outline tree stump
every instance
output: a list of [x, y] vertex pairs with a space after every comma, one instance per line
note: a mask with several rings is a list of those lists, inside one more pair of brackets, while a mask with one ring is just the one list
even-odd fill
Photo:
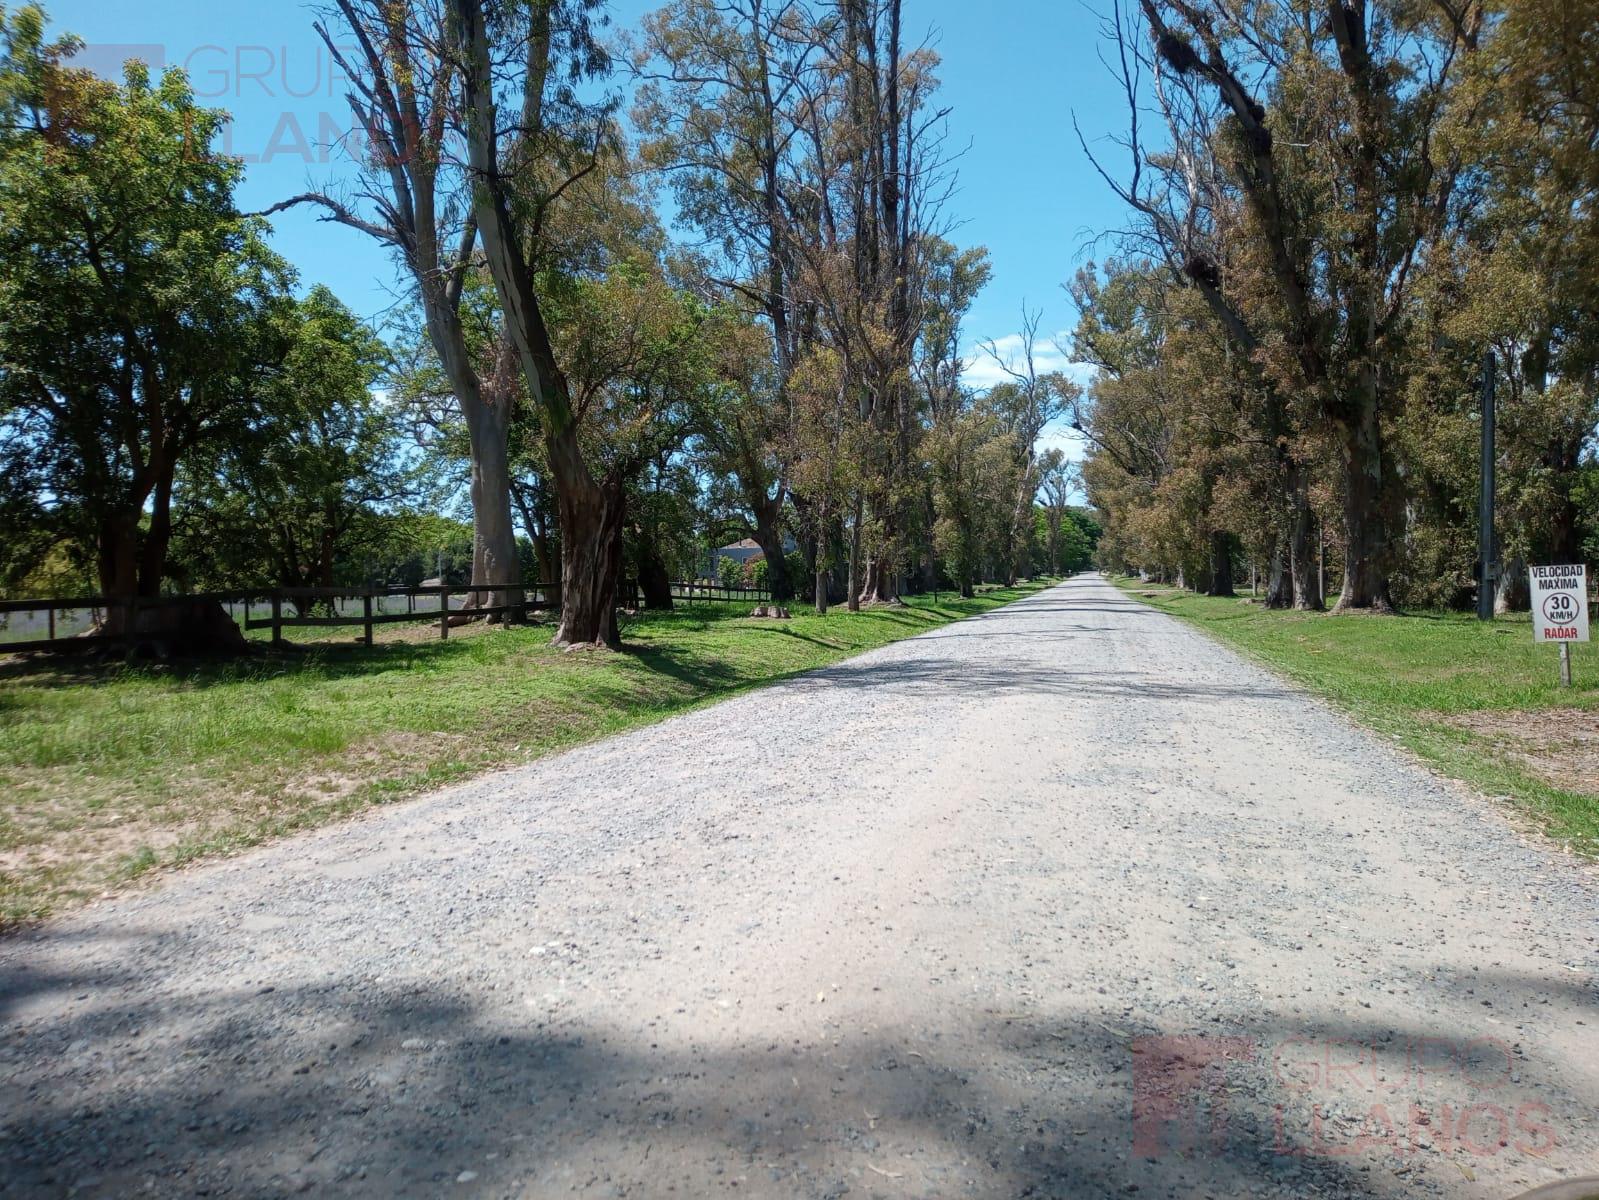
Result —
[[232, 656], [248, 652], [249, 644], [239, 626], [224, 607], [215, 601], [184, 598], [146, 600], [135, 610], [131, 629], [124, 621], [110, 623], [108, 631], [122, 634], [130, 656], [154, 658]]
[[755, 608], [750, 615], [750, 619], [792, 620], [789, 610], [784, 607], [773, 605], [762, 605]]

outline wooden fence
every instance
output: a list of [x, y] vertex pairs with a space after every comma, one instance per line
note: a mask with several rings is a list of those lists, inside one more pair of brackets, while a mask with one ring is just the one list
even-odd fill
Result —
[[[462, 585], [403, 588], [282, 588], [232, 592], [171, 595], [157, 598], [111, 598], [100, 596], [0, 601], [0, 654], [124, 641], [140, 635], [95, 633], [110, 612], [121, 608], [127, 615], [125, 627], [137, 630], [139, 610], [180, 602], [212, 602], [222, 605], [245, 631], [271, 630], [273, 643], [282, 643], [284, 629], [306, 628], [361, 627], [363, 643], [371, 646], [376, 626], [400, 623], [437, 621], [440, 638], [448, 638], [451, 618], [534, 614], [558, 609], [558, 584], [536, 583], [514, 588]], [[688, 602], [769, 602], [769, 590], [726, 586], [713, 582], [685, 581], [671, 583], [673, 599]], [[520, 603], [478, 607], [470, 600], [506, 590], [523, 594]], [[640, 605], [637, 581], [625, 580], [619, 587], [618, 604], [631, 609]]]

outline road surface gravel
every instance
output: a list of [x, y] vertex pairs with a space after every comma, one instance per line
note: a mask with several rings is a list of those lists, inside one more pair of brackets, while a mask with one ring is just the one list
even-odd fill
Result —
[[731, 701], [169, 879], [159, 890], [103, 904], [0, 942], [0, 1195], [701, 1197], [1502, 1196], [1599, 1166], [1599, 886], [1594, 871], [1527, 835], [1500, 806], [1450, 785], [1268, 673], [1089, 575], [994, 612]]

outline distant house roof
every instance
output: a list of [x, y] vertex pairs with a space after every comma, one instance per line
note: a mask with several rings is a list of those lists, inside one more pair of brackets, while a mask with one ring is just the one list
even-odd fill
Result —
[[759, 550], [761, 548], [758, 542], [752, 538], [746, 538], [740, 541], [720, 548], [723, 551], [748, 550]]

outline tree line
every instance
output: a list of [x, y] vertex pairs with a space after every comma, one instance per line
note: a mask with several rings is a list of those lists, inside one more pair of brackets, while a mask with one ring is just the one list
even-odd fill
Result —
[[[0, 564], [8, 590], [78, 575], [110, 595], [151, 597], [196, 584], [381, 582], [425, 567], [429, 549], [462, 539], [451, 504], [470, 522], [469, 577], [499, 607], [536, 579], [560, 581], [559, 645], [616, 644], [618, 583], [636, 577], [647, 604], [671, 606], [670, 578], [701, 567], [715, 537], [756, 539], [777, 601], [803, 595], [818, 608], [893, 602], [905, 592], [1084, 567], [1099, 524], [1075, 503], [1072, 465], [1037, 448], [1041, 432], [1078, 400], [1074, 383], [1034, 368], [1031, 347], [1001, 385], [978, 391], [965, 382], [963, 318], [990, 275], [986, 252], [950, 240], [953, 178], [933, 50], [906, 37], [900, 0], [672, 0], [633, 31], [610, 30], [601, 0], [331, 0], [313, 28], [348, 80], [350, 170], [342, 183], [245, 214], [234, 200], [243, 166], [215, 149], [225, 114], [198, 104], [183, 73], [130, 62], [120, 83], [72, 66], [78, 39], [52, 36], [39, 5], [0, 11], [0, 511], [7, 533]], [[398, 317], [374, 331], [322, 286], [300, 293], [296, 273], [271, 247], [271, 217], [302, 206], [389, 251], [406, 297]]]
[[1599, 7], [1589, 0], [1343, 0], [1239, 5], [1218, 0], [1138, 0], [1108, 14], [1104, 34], [1129, 106], [1127, 126], [1091, 154], [1129, 214], [1110, 262], [1081, 271], [1071, 287], [1081, 313], [1074, 348], [1098, 376], [1072, 417], [1091, 445], [1084, 483], [1106, 523], [1103, 562], [1227, 595], [1244, 567], [1260, 572], [1270, 606], [1321, 609], [1324, 569], [1341, 610], [1470, 605], [1482, 575], [1476, 526], [1483, 373], [1490, 366], [1499, 398], [1497, 601], [1501, 609], [1526, 606], [1526, 563], [1594, 561], [1599, 524], [1593, 445], [1599, 421]]

